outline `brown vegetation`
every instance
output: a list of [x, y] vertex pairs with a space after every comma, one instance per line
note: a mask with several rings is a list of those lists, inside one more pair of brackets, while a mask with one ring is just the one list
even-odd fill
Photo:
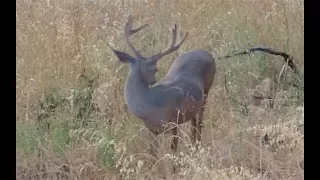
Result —
[[[208, 98], [207, 107], [204, 114], [204, 126], [200, 148], [197, 152], [191, 145], [188, 128], [189, 124], [183, 125], [179, 134], [181, 139], [177, 154], [172, 154], [169, 147], [170, 137], [164, 136], [157, 138], [161, 145], [159, 152], [161, 158], [155, 159], [148, 155], [146, 147], [150, 137], [140, 121], [126, 110], [123, 95], [123, 88], [128, 68], [120, 64], [106, 44], [129, 52], [123, 36], [123, 26], [129, 14], [133, 14], [138, 24], [149, 23], [149, 30], [139, 34], [132, 39], [144, 55], [154, 54], [166, 46], [169, 34], [165, 32], [176, 22], [183, 31], [189, 31], [189, 36], [177, 53], [199, 47], [222, 56], [236, 49], [257, 45], [266, 46], [283, 51], [293, 56], [298, 69], [303, 74], [304, 60], [304, 6], [302, 0], [289, 1], [285, 0], [241, 0], [237, 1], [227, 0], [160, 1], [152, 0], [139, 1], [135, 0], [84, 0], [72, 1], [50, 0], [16, 0], [16, 75], [17, 167], [17, 179], [163, 179], [167, 178], [180, 179], [304, 179], [304, 133], [303, 126], [304, 118], [303, 75], [297, 77], [278, 57], [258, 53], [217, 61], [217, 74]], [[159, 62], [159, 79], [167, 72], [176, 54], [172, 54]], [[273, 102], [271, 106], [259, 99], [261, 97], [271, 98]], [[172, 166], [178, 167], [178, 174], [172, 175], [170, 170]], [[229, 93], [225, 90], [225, 73], [229, 74], [227, 81]]]

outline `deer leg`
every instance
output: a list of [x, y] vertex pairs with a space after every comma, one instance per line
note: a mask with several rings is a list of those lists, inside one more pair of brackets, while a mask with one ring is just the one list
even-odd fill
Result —
[[157, 158], [157, 151], [159, 146], [157, 136], [159, 134], [152, 132], [148, 132], [151, 134], [148, 136], [149, 142], [149, 150], [148, 150], [151, 155], [156, 158]]
[[[172, 130], [173, 137], [171, 145], [171, 149], [175, 152], [176, 152], [178, 144], [178, 138], [177, 136], [178, 130], [177, 126], [179, 125], [175, 125], [175, 126]], [[176, 174], [176, 169], [175, 165], [173, 165], [173, 169], [171, 170], [173, 170], [173, 174]]]
[[191, 120], [192, 130], [192, 139], [191, 137], [192, 144], [195, 144], [196, 143], [196, 139], [197, 135], [196, 136], [197, 132], [197, 119], [195, 115], [194, 118], [193, 116]]
[[201, 135], [203, 124], [203, 115], [205, 107], [207, 100], [207, 95], [206, 93], [203, 104], [200, 110], [198, 120], [196, 124], [196, 132], [197, 130], [196, 136], [196, 140], [200, 142], [201, 140]]
[[178, 131], [177, 125], [174, 125], [176, 126], [172, 129], [173, 139], [171, 145], [172, 150], [176, 151], [178, 143], [178, 139], [177, 135]]
[[178, 132], [178, 128], [179, 122], [182, 122], [184, 118], [188, 117], [187, 116], [179, 111], [177, 112], [177, 116], [174, 122], [175, 122], [174, 126], [172, 130], [173, 137], [171, 145], [172, 151], [173, 149], [175, 153], [178, 145], [178, 138], [177, 136]]

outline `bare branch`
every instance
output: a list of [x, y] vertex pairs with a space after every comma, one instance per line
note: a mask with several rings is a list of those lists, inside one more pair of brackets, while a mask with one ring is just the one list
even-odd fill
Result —
[[230, 55], [227, 55], [219, 57], [218, 59], [221, 59], [234, 57], [240, 55], [250, 54], [256, 51], [259, 51], [275, 55], [281, 56], [283, 57], [285, 62], [288, 63], [289, 67], [296, 73], [298, 74], [299, 72], [296, 66], [293, 62], [293, 57], [286, 53], [279, 51], [266, 47], [252, 47], [241, 51], [234, 53]]

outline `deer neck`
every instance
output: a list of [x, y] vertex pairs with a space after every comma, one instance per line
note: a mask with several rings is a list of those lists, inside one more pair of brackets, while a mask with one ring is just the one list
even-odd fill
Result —
[[147, 100], [148, 99], [148, 95], [151, 89], [150, 89], [148, 84], [144, 80], [141, 75], [140, 72], [139, 68], [134, 68], [136, 69], [131, 69], [128, 75], [125, 86], [125, 99], [129, 109], [132, 113], [138, 116], [144, 116], [147, 111], [148, 107], [150, 107]]

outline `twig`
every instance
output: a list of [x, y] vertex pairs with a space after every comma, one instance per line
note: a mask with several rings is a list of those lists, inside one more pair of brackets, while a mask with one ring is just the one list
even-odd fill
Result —
[[298, 74], [299, 72], [296, 66], [293, 62], [293, 57], [290, 55], [284, 52], [278, 51], [271, 48], [265, 47], [252, 47], [241, 51], [233, 53], [230, 55], [226, 55], [219, 57], [218, 56], [218, 60], [228, 58], [234, 57], [239, 55], [243, 55], [250, 54], [256, 51], [259, 51], [275, 55], [281, 56], [283, 57], [285, 62], [288, 63], [289, 67], [294, 71], [294, 73]]

